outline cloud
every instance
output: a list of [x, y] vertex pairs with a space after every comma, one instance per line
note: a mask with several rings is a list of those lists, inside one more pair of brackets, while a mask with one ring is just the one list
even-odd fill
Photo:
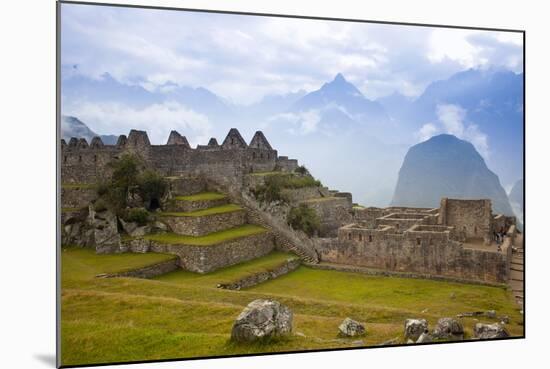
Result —
[[62, 4], [62, 30], [61, 59], [64, 66], [78, 65], [76, 72], [97, 78], [107, 71], [120, 82], [138, 84], [153, 90], [169, 81], [181, 85], [206, 88], [231, 101], [241, 104], [248, 104], [259, 100], [267, 94], [280, 94], [301, 89], [312, 91], [341, 72], [369, 98], [376, 98], [398, 91], [408, 96], [418, 96], [427, 85], [435, 80], [444, 79], [470, 66], [497, 66], [517, 70], [522, 63], [521, 39], [509, 33], [361, 23], [352, 23], [314, 20], [128, 8], [102, 7], [74, 4]]
[[463, 108], [458, 105], [450, 104], [443, 104], [437, 106], [436, 111], [439, 121], [443, 124], [444, 132], [452, 134], [458, 137], [462, 137], [464, 134], [464, 125], [463, 121], [467, 112]]
[[487, 160], [490, 155], [490, 150], [488, 140], [488, 136], [482, 132], [477, 124], [466, 121], [467, 115], [467, 111], [459, 105], [453, 104], [439, 104], [436, 108], [436, 114], [438, 119], [436, 123], [425, 123], [414, 135], [419, 142], [425, 141], [437, 134], [444, 133], [451, 134], [461, 139], [468, 141], [473, 145], [483, 158]]
[[436, 111], [438, 119], [441, 124], [441, 130], [445, 133], [453, 134], [457, 137], [468, 141], [473, 144], [476, 149], [485, 159], [489, 159], [490, 151], [488, 141], [488, 136], [479, 129], [479, 126], [473, 123], [467, 123], [465, 120], [468, 112], [459, 105], [451, 104], [441, 104], [437, 106]]
[[419, 130], [415, 135], [419, 142], [425, 141], [432, 137], [438, 132], [438, 128], [434, 124], [430, 123], [425, 123]]
[[193, 145], [200, 143], [205, 144], [212, 135], [212, 126], [207, 117], [191, 110], [177, 102], [167, 102], [160, 104], [153, 104], [142, 109], [116, 103], [88, 103], [84, 102], [80, 104], [75, 104], [64, 109], [64, 114], [78, 117], [82, 121], [99, 134], [127, 134], [132, 129], [139, 129], [147, 131], [152, 144], [164, 144], [171, 130], [175, 129], [188, 138], [189, 142]]
[[316, 132], [318, 128], [318, 125], [321, 119], [321, 115], [319, 111], [315, 109], [297, 113], [284, 113], [278, 114], [268, 119], [268, 123], [281, 125], [286, 123], [291, 125], [287, 129], [288, 132], [294, 135], [305, 135]]

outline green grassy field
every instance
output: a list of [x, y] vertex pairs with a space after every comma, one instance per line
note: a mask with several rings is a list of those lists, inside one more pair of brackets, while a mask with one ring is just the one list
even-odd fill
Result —
[[208, 246], [235, 239], [242, 237], [263, 233], [267, 231], [265, 228], [257, 225], [246, 224], [241, 226], [236, 227], [216, 232], [210, 233], [204, 236], [186, 236], [173, 233], [150, 234], [143, 237], [143, 238], [161, 243], [203, 246]]
[[229, 204], [225, 205], [217, 206], [204, 209], [187, 212], [163, 212], [159, 213], [160, 216], [164, 216], [187, 217], [195, 217], [212, 215], [238, 211], [243, 210], [243, 208], [235, 204]]
[[214, 192], [204, 192], [196, 194], [185, 196], [177, 196], [173, 198], [174, 200], [181, 201], [196, 201], [217, 200], [224, 199], [226, 196], [222, 194]]
[[[438, 318], [465, 312], [493, 309], [510, 317], [508, 329], [512, 335], [523, 335], [522, 317], [507, 290], [500, 288], [425, 280], [370, 276], [352, 273], [313, 269], [303, 266], [289, 274], [246, 290], [233, 291], [216, 288], [216, 284], [273, 266], [283, 261], [288, 255], [277, 253], [206, 275], [177, 271], [152, 280], [125, 278], [93, 278], [97, 274], [114, 272], [159, 262], [171, 256], [156, 254], [97, 255], [91, 250], [67, 249], [62, 252], [62, 300], [61, 327], [62, 361], [64, 365], [175, 358], [344, 347], [352, 347], [354, 339], [341, 339], [337, 337], [337, 325], [347, 316], [366, 323], [367, 335], [362, 338], [364, 345], [373, 345], [397, 337], [402, 340], [403, 320], [412, 317], [426, 318], [432, 328]], [[228, 341], [233, 321], [248, 302], [258, 298], [273, 298], [289, 306], [294, 311], [294, 331], [300, 334], [266, 344], [237, 345]], [[471, 335], [475, 319], [462, 319], [467, 335]], [[492, 320], [480, 317], [480, 321], [494, 322]]]
[[206, 274], [200, 274], [182, 270], [175, 271], [155, 278], [160, 281], [185, 285], [186, 284], [201, 285], [207, 287], [217, 286], [220, 283], [230, 283], [254, 274], [272, 270], [283, 264], [289, 259], [297, 259], [296, 255], [280, 252], [272, 252], [267, 256], [237, 265], [229, 267]]

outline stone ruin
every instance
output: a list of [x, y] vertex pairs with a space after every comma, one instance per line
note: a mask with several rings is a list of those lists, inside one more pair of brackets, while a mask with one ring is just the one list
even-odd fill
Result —
[[[425, 277], [440, 276], [463, 281], [473, 281], [491, 283], [506, 283], [509, 278], [512, 249], [511, 245], [516, 232], [515, 225], [515, 218], [491, 213], [491, 200], [469, 200], [442, 198], [440, 208], [415, 208], [399, 207], [354, 209], [354, 221], [339, 228], [337, 237], [321, 239], [316, 245], [321, 260], [326, 262], [412, 274]], [[493, 234], [504, 228], [508, 232], [500, 252], [493, 240]]]
[[240, 178], [247, 173], [271, 171], [277, 169], [290, 172], [298, 167], [297, 161], [284, 156], [278, 156], [277, 150], [273, 149], [261, 131], [257, 131], [248, 145], [237, 129], [232, 128], [220, 146], [215, 138], [211, 138], [207, 145], [199, 145], [195, 148], [191, 148], [187, 139], [176, 131], [171, 131], [166, 145], [152, 145], [145, 131], [131, 130], [128, 136], [120, 135], [115, 145], [105, 145], [99, 137], [95, 137], [89, 146], [85, 139], [71, 138], [67, 145], [63, 139], [61, 145], [61, 176], [63, 183], [96, 183], [109, 176], [110, 170], [108, 163], [119, 158], [125, 153], [137, 154], [144, 162], [165, 176], [192, 176], [203, 175], [215, 178]]
[[[259, 224], [268, 228], [270, 232], [211, 248], [189, 246], [185, 248], [151, 242], [146, 244], [135, 241], [120, 246], [117, 251], [152, 251], [175, 253], [181, 258], [180, 265], [191, 270], [206, 272], [266, 254], [276, 247], [297, 253], [302, 259], [310, 263], [324, 262], [339, 265], [387, 271], [431, 278], [435, 276], [455, 280], [488, 283], [505, 283], [509, 280], [512, 243], [516, 233], [515, 218], [492, 213], [490, 199], [468, 200], [443, 198], [439, 208], [412, 208], [408, 207], [366, 208], [354, 206], [351, 194], [332, 190], [325, 187], [311, 187], [286, 190], [285, 196], [295, 204], [305, 204], [316, 211], [321, 221], [321, 228], [316, 237], [308, 239], [289, 228], [284, 218], [259, 207], [246, 194], [246, 188], [256, 186], [263, 178], [253, 173], [274, 171], [291, 172], [298, 168], [297, 160], [278, 155], [261, 131], [256, 132], [248, 145], [237, 129], [232, 128], [220, 145], [214, 137], [206, 144], [192, 148], [186, 138], [175, 131], [171, 132], [166, 145], [152, 145], [145, 131], [131, 130], [128, 136], [121, 135], [115, 145], [105, 145], [98, 136], [89, 143], [84, 139], [71, 138], [68, 143], [61, 139], [61, 176], [63, 184], [99, 183], [110, 175], [109, 163], [128, 153], [138, 155], [145, 164], [171, 180], [170, 185], [172, 194], [192, 194], [211, 189], [213, 183], [223, 192], [231, 195], [231, 201], [245, 207], [244, 211], [183, 222], [179, 219], [165, 218], [167, 228], [179, 234], [194, 236], [246, 223]], [[62, 189], [62, 202], [64, 207], [86, 206], [94, 197], [93, 190], [78, 188]], [[498, 253], [492, 241], [494, 232], [506, 228], [508, 236]], [[177, 211], [193, 210], [175, 207]], [[214, 200], [209, 206], [219, 205]]]

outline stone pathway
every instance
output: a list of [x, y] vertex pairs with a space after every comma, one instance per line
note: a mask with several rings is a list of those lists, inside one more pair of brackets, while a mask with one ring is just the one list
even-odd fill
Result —
[[523, 234], [521, 234], [516, 237], [516, 239], [514, 243], [514, 247], [517, 248], [517, 251], [513, 251], [512, 255], [512, 259], [510, 269], [510, 281], [509, 283], [512, 289], [514, 297], [516, 301], [519, 305], [523, 306], [524, 298], [524, 261]]

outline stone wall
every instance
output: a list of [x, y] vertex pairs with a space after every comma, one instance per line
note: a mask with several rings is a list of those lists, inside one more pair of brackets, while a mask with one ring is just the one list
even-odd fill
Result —
[[305, 187], [301, 188], [296, 188], [294, 189], [290, 188], [286, 188], [281, 190], [281, 194], [284, 198], [288, 200], [289, 203], [296, 203], [310, 199], [320, 198], [328, 196], [328, 189], [321, 187]]
[[179, 262], [177, 257], [174, 257], [173, 259], [147, 266], [122, 272], [96, 275], [98, 276], [95, 277], [102, 278], [125, 277], [140, 278], [148, 279], [156, 277], [179, 269]]
[[95, 187], [91, 186], [73, 187], [61, 187], [61, 208], [81, 208], [86, 207], [93, 201], [97, 198], [97, 191]]
[[166, 224], [173, 232], [181, 235], [200, 236], [238, 226], [245, 224], [247, 220], [246, 213], [244, 210], [201, 216], [162, 216], [158, 219]]
[[410, 272], [435, 275], [440, 275], [467, 280], [479, 280], [491, 283], [505, 283], [508, 278], [508, 257], [506, 253], [500, 253], [470, 249], [465, 249], [462, 244], [451, 239], [452, 227], [446, 227], [436, 231], [419, 228], [399, 234], [395, 233], [393, 227], [389, 226], [377, 229], [368, 229], [357, 227], [353, 224], [342, 228], [337, 232], [339, 237], [317, 242], [317, 250], [322, 261], [326, 262], [351, 265], [402, 272]]
[[345, 224], [349, 224], [352, 220], [351, 201], [345, 197], [329, 197], [327, 198], [321, 198], [311, 201], [304, 201], [303, 203], [316, 212], [320, 219], [321, 223], [320, 232], [319, 231], [321, 237], [328, 237], [336, 235], [338, 228]]
[[298, 161], [295, 159], [290, 159], [286, 156], [279, 156], [276, 162], [277, 168], [283, 171], [290, 172], [292, 172], [298, 168]]
[[441, 204], [439, 215], [439, 223], [445, 225], [454, 226], [458, 232], [462, 232], [466, 238], [482, 238], [489, 243], [492, 237], [491, 224], [493, 216], [491, 209], [491, 201], [486, 199], [480, 200], [462, 200], [443, 198]]
[[[94, 183], [99, 182], [110, 176], [112, 172], [108, 165], [111, 161], [116, 160], [126, 153], [138, 155], [143, 161], [145, 165], [154, 169], [165, 176], [207, 176], [215, 178], [232, 177], [242, 178], [243, 174], [255, 172], [272, 171], [281, 163], [287, 170], [297, 166], [297, 162], [287, 159], [279, 160], [277, 150], [273, 150], [263, 135], [261, 139], [253, 139], [253, 148], [245, 144], [237, 130], [232, 129], [222, 145], [197, 146], [196, 150], [184, 144], [179, 144], [172, 140], [166, 145], [151, 145], [145, 131], [132, 130], [128, 136], [120, 136], [116, 145], [104, 145], [99, 138], [94, 139], [94, 145], [88, 145], [85, 139], [71, 139], [68, 144], [61, 142], [61, 178], [64, 183]], [[170, 136], [180, 135], [176, 132]]]
[[273, 279], [277, 278], [288, 273], [297, 269], [301, 264], [301, 259], [289, 259], [280, 265], [271, 270], [257, 273], [251, 275], [230, 283], [224, 283], [217, 286], [220, 288], [234, 290], [239, 290], [251, 287], [267, 281]]
[[173, 254], [179, 256], [180, 260], [180, 266], [184, 269], [200, 273], [207, 273], [225, 267], [264, 256], [272, 251], [275, 246], [274, 238], [271, 233], [267, 232], [262, 234], [254, 235], [229, 241], [219, 244], [208, 246], [176, 245], [154, 242], [150, 242], [149, 251]]

